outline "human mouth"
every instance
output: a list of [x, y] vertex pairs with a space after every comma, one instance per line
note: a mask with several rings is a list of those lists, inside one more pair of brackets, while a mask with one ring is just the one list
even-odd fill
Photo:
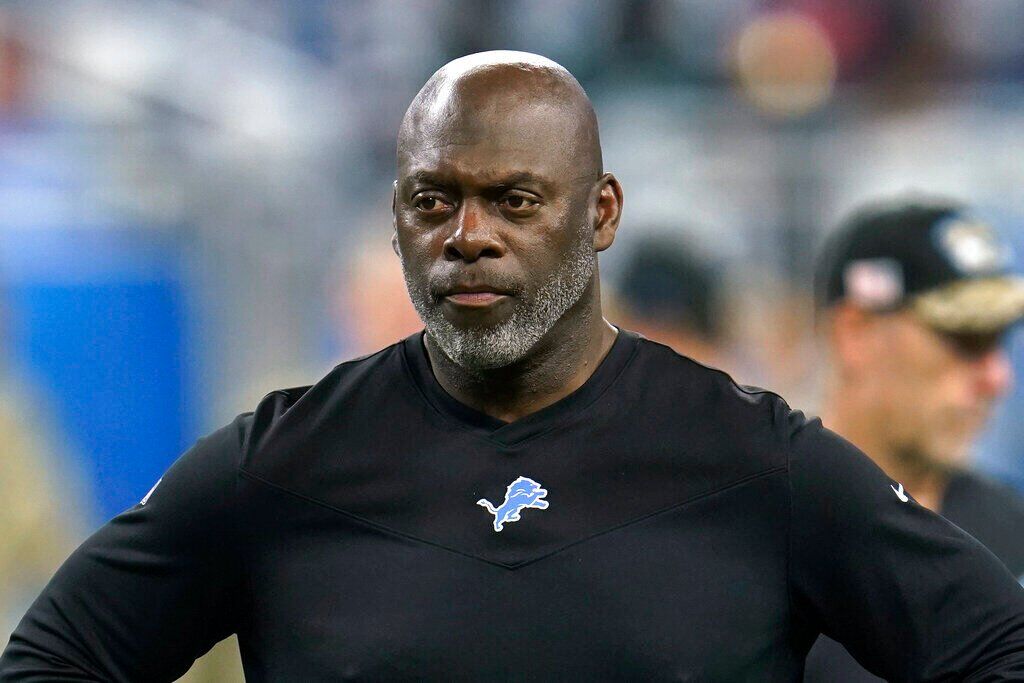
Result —
[[491, 306], [509, 297], [508, 293], [485, 286], [474, 286], [470, 287], [458, 287], [454, 288], [443, 296], [444, 300], [456, 306], [468, 308], [483, 308]]
[[459, 305], [468, 306], [485, 306], [505, 297], [505, 295], [492, 292], [481, 292], [477, 293], [465, 293], [449, 295], [446, 299]]

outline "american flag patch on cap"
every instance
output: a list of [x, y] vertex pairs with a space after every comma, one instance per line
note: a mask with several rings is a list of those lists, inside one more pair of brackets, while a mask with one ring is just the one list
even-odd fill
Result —
[[900, 302], [904, 294], [904, 286], [902, 268], [897, 260], [886, 258], [855, 260], [847, 265], [844, 271], [844, 296], [852, 303], [861, 307], [871, 309], [882, 309], [892, 307]]

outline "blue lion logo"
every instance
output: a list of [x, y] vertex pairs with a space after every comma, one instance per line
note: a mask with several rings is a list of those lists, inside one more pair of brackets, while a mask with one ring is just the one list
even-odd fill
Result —
[[490, 514], [494, 515], [493, 527], [496, 532], [501, 532], [505, 523], [521, 520], [520, 511], [525, 508], [547, 509], [549, 505], [547, 501], [542, 499], [549, 493], [539, 483], [529, 478], [520, 476], [507, 487], [504, 502], [495, 508], [487, 499], [478, 499], [477, 504], [485, 508]]

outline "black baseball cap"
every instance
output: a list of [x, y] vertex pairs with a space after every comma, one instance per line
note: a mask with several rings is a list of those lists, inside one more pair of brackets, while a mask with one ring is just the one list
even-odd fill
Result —
[[722, 332], [721, 323], [722, 288], [719, 276], [713, 264], [687, 242], [679, 239], [653, 236], [644, 239], [634, 247], [618, 283], [618, 293], [634, 315], [661, 320], [685, 327], [711, 340], [719, 338]]
[[816, 305], [820, 311], [844, 300], [865, 309], [881, 311], [909, 308], [927, 325], [946, 333], [984, 334], [1002, 331], [1024, 317], [1024, 279], [1010, 273], [1011, 251], [991, 227], [971, 216], [962, 205], [948, 201], [925, 201], [913, 199], [871, 204], [857, 210], [827, 239], [817, 259], [814, 284]]

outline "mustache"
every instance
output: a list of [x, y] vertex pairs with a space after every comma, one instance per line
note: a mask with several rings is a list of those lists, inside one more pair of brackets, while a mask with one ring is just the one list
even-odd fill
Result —
[[431, 274], [428, 279], [427, 288], [433, 300], [439, 300], [457, 287], [483, 287], [492, 288], [497, 291], [506, 292], [513, 296], [521, 295], [525, 290], [525, 284], [520, 280], [507, 274], [494, 273], [478, 270], [453, 269], [445, 272]]

